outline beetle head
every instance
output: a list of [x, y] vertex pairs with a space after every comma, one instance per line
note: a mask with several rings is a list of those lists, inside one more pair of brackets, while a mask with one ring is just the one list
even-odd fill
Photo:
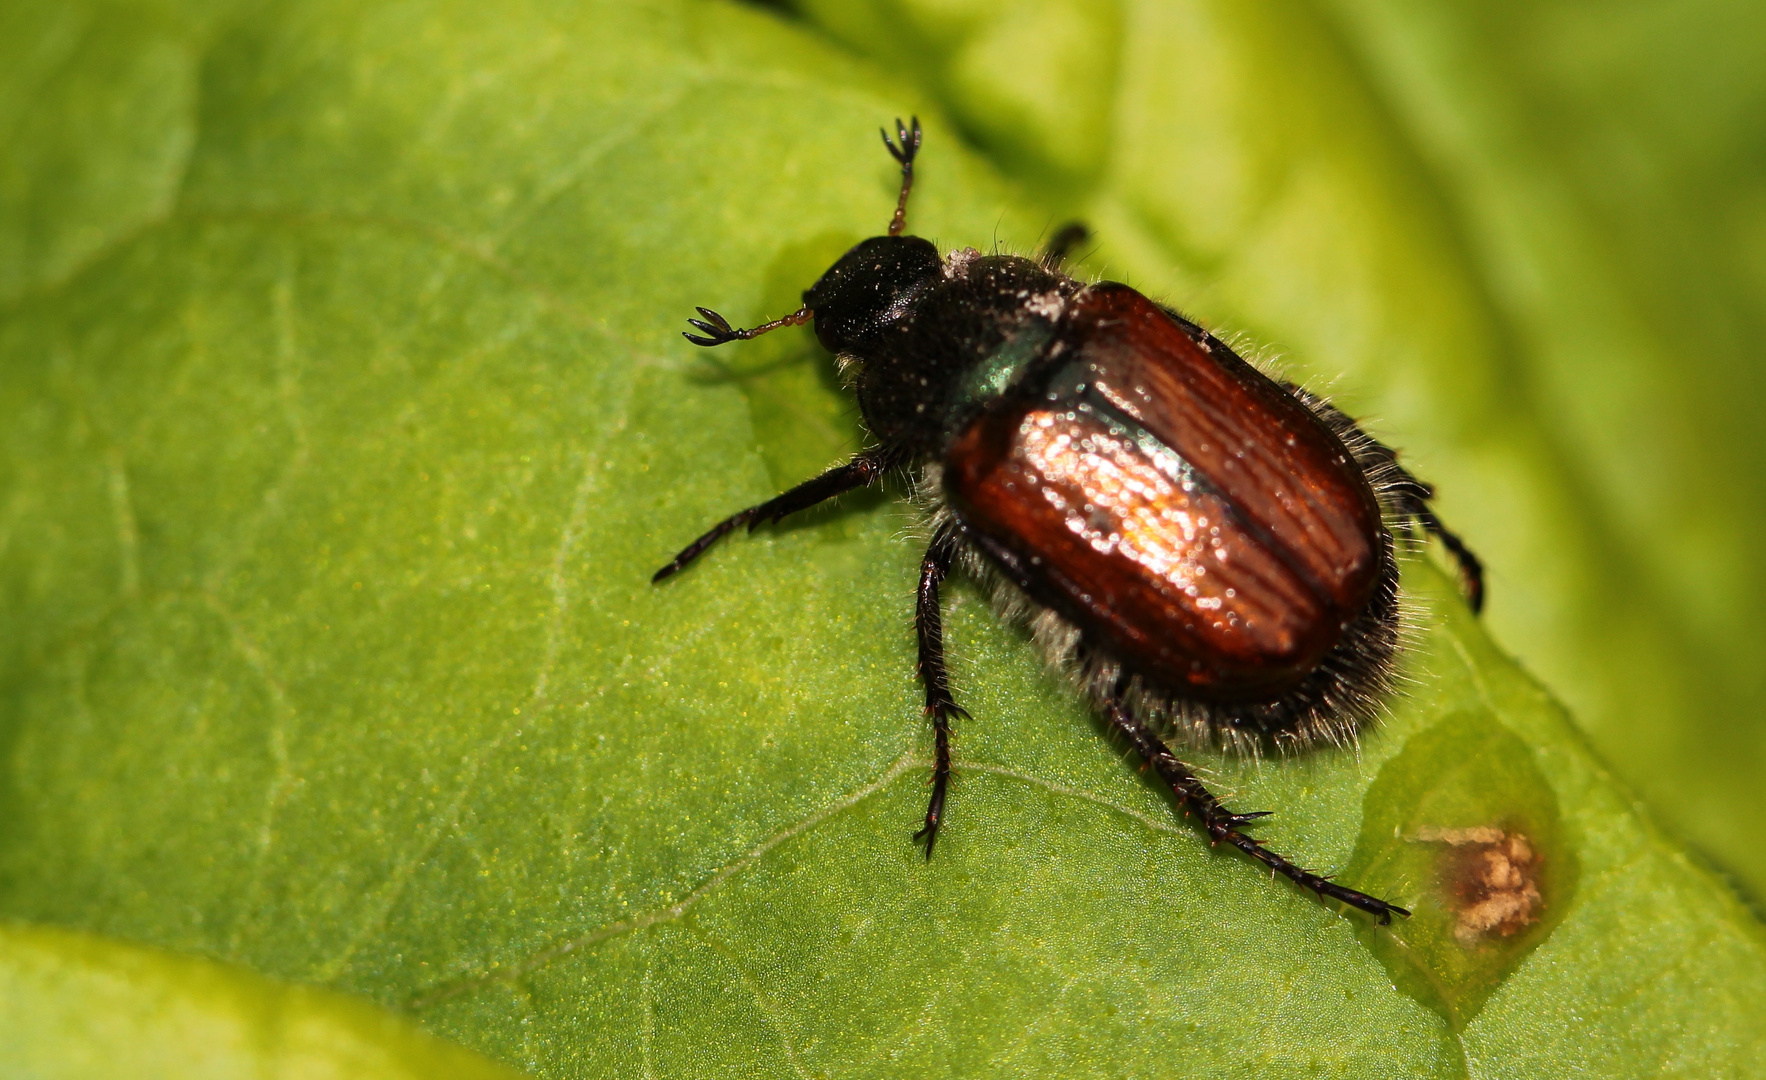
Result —
[[917, 297], [942, 274], [943, 262], [932, 242], [914, 236], [878, 236], [867, 239], [850, 249], [804, 295], [804, 304], [814, 312], [815, 332], [824, 347], [835, 354], [861, 350], [908, 313]]

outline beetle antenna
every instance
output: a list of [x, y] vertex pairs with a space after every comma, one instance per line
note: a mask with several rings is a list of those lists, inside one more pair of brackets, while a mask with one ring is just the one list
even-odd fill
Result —
[[800, 325], [813, 318], [813, 312], [809, 307], [804, 307], [791, 314], [753, 328], [743, 329], [733, 328], [723, 316], [713, 310], [703, 307], [696, 307], [703, 319], [688, 319], [690, 324], [704, 336], [683, 332], [683, 336], [692, 343], [704, 347], [716, 346], [733, 340], [748, 340], [783, 327]]
[[885, 129], [879, 129], [885, 146], [890, 154], [901, 166], [901, 184], [897, 205], [886, 235], [897, 236], [903, 232], [907, 204], [913, 181], [913, 161], [922, 143], [922, 129], [916, 115], [911, 121], [911, 128], [904, 126], [898, 116], [896, 120], [898, 147]]

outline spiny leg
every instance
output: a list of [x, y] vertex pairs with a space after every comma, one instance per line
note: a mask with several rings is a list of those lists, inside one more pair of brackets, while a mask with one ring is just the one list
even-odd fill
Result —
[[897, 118], [896, 125], [899, 148], [896, 142], [892, 142], [887, 130], [879, 129], [888, 153], [901, 165], [901, 183], [897, 206], [887, 231], [888, 236], [898, 236], [903, 231], [907, 204], [913, 180], [913, 163], [922, 142], [922, 132], [919, 120], [915, 116], [911, 122], [911, 130]]
[[1382, 925], [1389, 925], [1394, 912], [1408, 917], [1411, 912], [1388, 902], [1339, 885], [1325, 877], [1302, 868], [1264, 847], [1262, 843], [1240, 831], [1241, 827], [1268, 812], [1237, 814], [1227, 811], [1221, 803], [1179, 759], [1119, 700], [1109, 702], [1105, 710], [1109, 724], [1126, 738], [1141, 758], [1157, 772], [1190, 814], [1197, 816], [1213, 844], [1226, 843], [1275, 872], [1323, 897], [1327, 897], [1376, 916]]
[[925, 712], [933, 722], [935, 734], [935, 759], [932, 781], [933, 789], [923, 826], [913, 838], [926, 840], [926, 857], [930, 860], [942, 818], [951, 768], [950, 721], [953, 716], [969, 719], [968, 713], [954, 702], [950, 689], [944, 654], [939, 589], [951, 566], [956, 550], [956, 531], [947, 525], [938, 531], [923, 558], [916, 609], [916, 626], [918, 641], [918, 666], [926, 696]]
[[653, 575], [652, 583], [662, 581], [684, 568], [725, 535], [744, 524], [751, 532], [762, 523], [776, 522], [791, 514], [811, 507], [843, 493], [872, 483], [894, 465], [893, 458], [881, 450], [871, 450], [859, 454], [847, 463], [833, 467], [819, 476], [798, 485], [768, 501], [746, 509], [725, 519], [687, 546], [670, 562]]

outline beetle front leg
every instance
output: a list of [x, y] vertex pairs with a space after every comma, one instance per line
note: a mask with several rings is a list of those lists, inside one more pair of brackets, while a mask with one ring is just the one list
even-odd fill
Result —
[[937, 533], [923, 558], [916, 608], [916, 626], [918, 642], [918, 668], [925, 690], [925, 712], [932, 719], [935, 735], [935, 757], [932, 781], [933, 789], [922, 828], [913, 837], [926, 842], [926, 858], [930, 859], [942, 820], [951, 768], [950, 722], [953, 717], [970, 718], [964, 709], [956, 704], [950, 690], [944, 654], [939, 589], [951, 566], [956, 551], [956, 534], [947, 526]]
[[895, 458], [880, 449], [860, 453], [847, 463], [836, 466], [772, 499], [734, 514], [720, 522], [690, 544], [653, 575], [653, 583], [659, 582], [682, 570], [725, 535], [744, 524], [751, 532], [762, 523], [776, 522], [793, 513], [806, 509], [851, 490], [871, 484], [895, 464]]

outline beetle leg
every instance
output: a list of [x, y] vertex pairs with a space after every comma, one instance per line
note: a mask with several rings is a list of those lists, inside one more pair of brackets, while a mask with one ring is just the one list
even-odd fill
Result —
[[1054, 271], [1059, 271], [1070, 255], [1074, 248], [1088, 240], [1091, 235], [1090, 230], [1082, 223], [1076, 221], [1067, 223], [1055, 232], [1045, 245], [1038, 260], [1044, 268]]
[[1388, 487], [1388, 491], [1395, 495], [1403, 513], [1407, 514], [1427, 532], [1440, 540], [1454, 559], [1469, 606], [1475, 614], [1482, 610], [1485, 592], [1483, 563], [1468, 547], [1459, 536], [1446, 528], [1432, 509], [1429, 501], [1436, 495], [1432, 486], [1416, 478], [1396, 462], [1395, 455], [1381, 445], [1380, 450], [1392, 457], [1391, 466], [1398, 471], [1399, 480]]
[[1320, 896], [1333, 899], [1377, 917], [1380, 924], [1389, 926], [1393, 912], [1408, 917], [1411, 912], [1388, 902], [1331, 882], [1327, 877], [1305, 870], [1239, 830], [1247, 821], [1262, 814], [1231, 814], [1200, 781], [1120, 700], [1110, 700], [1104, 709], [1110, 725], [1125, 737], [1144, 761], [1157, 772], [1188, 812], [1198, 817], [1213, 844], [1226, 843], [1275, 872]]
[[1455, 559], [1470, 608], [1475, 614], [1481, 611], [1485, 593], [1483, 567], [1481, 561], [1465, 544], [1459, 536], [1444, 527], [1440, 520], [1425, 503], [1417, 507], [1415, 512], [1418, 520], [1428, 532], [1439, 539]]
[[932, 780], [933, 789], [922, 828], [915, 834], [914, 840], [926, 840], [926, 858], [930, 859], [942, 818], [951, 769], [950, 722], [953, 717], [970, 718], [966, 711], [956, 704], [950, 690], [944, 654], [939, 588], [950, 569], [956, 551], [956, 533], [947, 526], [936, 534], [922, 561], [916, 609], [916, 627], [918, 642], [918, 669], [925, 688], [926, 699], [925, 712], [932, 719], [935, 735], [935, 758]]
[[894, 457], [879, 449], [860, 453], [847, 463], [833, 467], [819, 476], [798, 485], [768, 501], [746, 509], [723, 520], [690, 544], [653, 575], [652, 583], [662, 581], [684, 568], [726, 534], [745, 524], [751, 532], [762, 523], [776, 522], [793, 513], [806, 509], [851, 490], [872, 483], [895, 464]]

